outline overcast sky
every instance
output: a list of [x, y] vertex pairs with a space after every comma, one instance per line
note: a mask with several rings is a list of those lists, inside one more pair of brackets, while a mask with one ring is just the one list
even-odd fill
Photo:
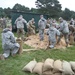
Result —
[[[35, 1], [37, 0], [0, 0], [0, 7], [5, 8], [10, 7], [11, 8], [17, 3], [18, 3], [27, 7], [32, 8], [32, 7], [35, 8], [36, 6], [35, 5]], [[75, 11], [75, 0], [58, 0], [62, 6], [62, 10], [66, 9], [64, 8], [69, 8], [71, 10]]]

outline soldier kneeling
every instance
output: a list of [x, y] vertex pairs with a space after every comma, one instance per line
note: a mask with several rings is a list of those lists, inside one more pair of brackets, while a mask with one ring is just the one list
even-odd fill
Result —
[[17, 43], [16, 42], [14, 35], [11, 31], [11, 28], [10, 27], [8, 28], [3, 29], [2, 36], [2, 47], [4, 51], [4, 52], [1, 56], [1, 58], [7, 58], [11, 55], [10, 54], [13, 56], [15, 56], [18, 51], [20, 47], [21, 46]]

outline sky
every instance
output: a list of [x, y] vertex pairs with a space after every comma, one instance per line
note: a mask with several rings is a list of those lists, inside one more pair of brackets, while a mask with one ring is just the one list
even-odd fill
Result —
[[[0, 0], [0, 7], [4, 8], [8, 8], [8, 7], [12, 8], [16, 3], [18, 3], [27, 7], [31, 8], [33, 8], [31, 7], [36, 8], [35, 3], [36, 0]], [[71, 10], [75, 11], [75, 6], [74, 8], [75, 4], [75, 0], [58, 0], [62, 6], [62, 10], [65, 10], [63, 9], [67, 8]]]

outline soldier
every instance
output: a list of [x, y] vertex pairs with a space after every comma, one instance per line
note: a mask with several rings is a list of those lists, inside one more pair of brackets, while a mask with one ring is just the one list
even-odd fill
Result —
[[60, 29], [59, 29], [61, 33], [61, 34], [57, 42], [58, 44], [59, 42], [62, 37], [63, 36], [64, 36], [66, 44], [66, 48], [68, 45], [69, 41], [68, 37], [69, 33], [69, 29], [68, 24], [65, 20], [64, 21], [62, 17], [59, 18], [60, 24]]
[[56, 36], [60, 36], [60, 34], [59, 29], [58, 31], [55, 27], [55, 23], [52, 23], [52, 25], [49, 29], [47, 33], [49, 36], [49, 43], [47, 48], [50, 47], [50, 48], [54, 48], [56, 44]]
[[39, 33], [40, 41], [44, 40], [44, 30], [47, 24], [47, 22], [45, 18], [44, 18], [42, 14], [40, 17], [39, 23], [38, 21]]
[[0, 27], [3, 28], [3, 18], [1, 16], [0, 21]]
[[46, 27], [49, 28], [50, 26], [50, 18], [47, 19], [47, 23]]
[[55, 28], [59, 29], [60, 26], [59, 25], [55, 19], [54, 19], [52, 23], [55, 23]]
[[71, 25], [69, 25], [69, 40], [70, 44], [74, 44], [75, 34], [75, 27]]
[[71, 18], [70, 23], [70, 25], [74, 26], [74, 22], [75, 23], [73, 19], [74, 18]]
[[3, 25], [2, 23], [3, 29], [6, 28], [6, 18], [4, 16], [3, 21]]
[[36, 34], [35, 33], [35, 28], [34, 24], [35, 24], [34, 18], [33, 18], [28, 22], [27, 27], [28, 35]]
[[17, 43], [16, 42], [14, 35], [11, 31], [11, 28], [10, 27], [8, 28], [3, 29], [2, 36], [2, 47], [4, 51], [3, 56], [4, 58], [8, 58], [11, 52], [12, 57], [13, 56], [18, 52], [20, 45]]
[[15, 23], [17, 27], [18, 39], [22, 33], [22, 37], [21, 37], [23, 41], [24, 39], [24, 33], [25, 35], [24, 26], [24, 22], [27, 26], [27, 21], [24, 19], [22, 15], [21, 15], [16, 19]]

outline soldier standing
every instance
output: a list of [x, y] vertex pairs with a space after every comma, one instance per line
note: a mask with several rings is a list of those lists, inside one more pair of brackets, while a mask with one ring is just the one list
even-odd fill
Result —
[[70, 25], [74, 26], [74, 22], [75, 23], [73, 19], [74, 18], [71, 18], [70, 23]]
[[42, 16], [44, 15], [41, 15], [40, 18], [39, 23], [38, 21], [39, 33], [40, 41], [44, 40], [44, 31], [46, 27], [47, 23], [46, 19]]
[[66, 44], [66, 46], [68, 46], [69, 40], [68, 38], [69, 34], [69, 29], [68, 24], [65, 20], [64, 21], [62, 17], [59, 18], [60, 24], [60, 29], [59, 29], [61, 33], [61, 34], [57, 42], [58, 44], [59, 42], [62, 37], [63, 36], [64, 36]]
[[50, 26], [50, 18], [47, 19], [47, 23], [46, 27], [49, 28]]
[[3, 29], [6, 28], [6, 18], [4, 16], [3, 21]]
[[24, 22], [27, 26], [27, 21], [24, 19], [22, 15], [21, 15], [16, 19], [15, 23], [17, 27], [18, 38], [19, 38], [21, 34], [23, 36], [21, 37], [24, 41], [25, 30], [24, 32]]

